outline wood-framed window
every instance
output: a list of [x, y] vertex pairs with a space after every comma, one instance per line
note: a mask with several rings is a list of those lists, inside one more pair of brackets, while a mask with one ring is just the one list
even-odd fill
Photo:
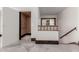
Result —
[[56, 26], [56, 18], [41, 18], [41, 26]]

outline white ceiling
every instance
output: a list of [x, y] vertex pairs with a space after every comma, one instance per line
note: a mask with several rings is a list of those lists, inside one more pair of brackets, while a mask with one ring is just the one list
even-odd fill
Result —
[[40, 15], [56, 15], [57, 14], [66, 8], [67, 7], [39, 7], [40, 13]]

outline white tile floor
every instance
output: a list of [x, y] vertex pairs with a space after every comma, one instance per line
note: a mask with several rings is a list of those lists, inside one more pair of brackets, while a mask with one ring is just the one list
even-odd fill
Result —
[[79, 50], [79, 46], [77, 45], [70, 44], [66, 45], [62, 44], [57, 45], [47, 44], [36, 44], [33, 42], [31, 42], [31, 37], [29, 36], [25, 36], [27, 37], [22, 38], [21, 42], [20, 40], [19, 43], [16, 45], [10, 46], [0, 49], [0, 52], [78, 52]]

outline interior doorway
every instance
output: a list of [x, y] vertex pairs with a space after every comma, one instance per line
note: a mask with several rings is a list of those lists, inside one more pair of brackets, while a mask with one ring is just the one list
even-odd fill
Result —
[[31, 12], [27, 11], [29, 12], [19, 12], [19, 19], [20, 23], [19, 21], [20, 28], [19, 26], [19, 38], [21, 41], [21, 38], [27, 35], [31, 35]]

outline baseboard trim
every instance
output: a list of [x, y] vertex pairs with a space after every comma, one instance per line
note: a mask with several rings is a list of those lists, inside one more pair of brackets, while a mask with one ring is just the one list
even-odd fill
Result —
[[21, 38], [27, 35], [31, 35], [31, 33], [26, 33], [22, 35]]
[[36, 40], [35, 43], [38, 44], [59, 44], [59, 42], [58, 41], [54, 41], [42, 40]]
[[36, 41], [36, 38], [31, 38], [31, 41]]

